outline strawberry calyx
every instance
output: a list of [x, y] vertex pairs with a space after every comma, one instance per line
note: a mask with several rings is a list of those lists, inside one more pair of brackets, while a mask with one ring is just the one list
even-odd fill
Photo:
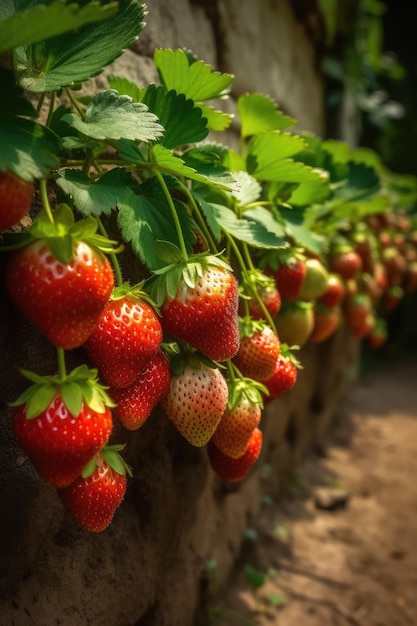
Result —
[[298, 248], [294, 246], [290, 246], [282, 249], [268, 251], [267, 253], [263, 253], [259, 260], [259, 266], [262, 270], [269, 268], [276, 271], [281, 265], [290, 265], [294, 263], [307, 260], [303, 248]]
[[270, 328], [270, 326], [266, 320], [258, 319], [260, 320], [255, 320], [248, 315], [243, 316], [238, 318], [239, 332], [241, 337], [252, 337], [256, 333], [262, 333], [265, 328]]
[[72, 210], [66, 203], [59, 204], [53, 214], [53, 221], [46, 211], [41, 211], [28, 231], [22, 236], [16, 237], [13, 243], [2, 248], [8, 250], [24, 247], [37, 240], [43, 240], [58, 261], [63, 264], [67, 265], [73, 257], [73, 251], [76, 244], [82, 241], [106, 254], [115, 254], [122, 250], [124, 246], [117, 246], [117, 242], [97, 233], [99, 226], [98, 220], [91, 215], [76, 221]]
[[202, 353], [181, 340], [161, 344], [161, 348], [165, 353], [170, 363], [170, 367], [173, 375], [180, 376], [188, 365], [194, 369], [198, 369], [204, 366], [214, 369], [224, 369], [225, 366], [208, 358]]
[[235, 378], [234, 376], [227, 381], [229, 395], [228, 396], [228, 409], [232, 410], [239, 405], [245, 396], [252, 404], [258, 404], [263, 409], [264, 403], [262, 393], [265, 396], [269, 395], [269, 392], [265, 385], [248, 377], [241, 376], [239, 372], [239, 377]]
[[83, 364], [64, 376], [56, 375], [50, 375], [42, 376], [24, 369], [19, 370], [23, 376], [33, 383], [9, 405], [14, 407], [26, 404], [26, 419], [33, 419], [46, 410], [58, 393], [68, 410], [74, 417], [79, 417], [83, 404], [85, 404], [96, 413], [104, 413], [107, 407], [112, 408], [115, 404], [105, 390], [108, 389], [98, 382], [98, 370], [89, 368]]
[[303, 369], [303, 365], [301, 363], [294, 354], [294, 350], [295, 351], [300, 349], [300, 347], [296, 345], [289, 346], [286, 342], [281, 343], [280, 350], [280, 358], [291, 361], [297, 369]]
[[168, 299], [172, 300], [175, 297], [180, 281], [184, 280], [185, 284], [192, 289], [197, 285], [198, 281], [209, 267], [219, 267], [232, 271], [230, 264], [220, 258], [220, 253], [214, 255], [206, 252], [198, 253], [185, 258], [180, 249], [170, 242], [164, 241], [159, 241], [156, 245], [160, 259], [168, 263], [161, 268], [152, 270], [152, 275], [150, 279], [150, 295], [158, 308]]
[[145, 279], [139, 283], [133, 286], [126, 282], [122, 283], [122, 284], [115, 287], [112, 292], [110, 298], [111, 301], [117, 301], [126, 298], [133, 299], [139, 301], [145, 301], [153, 307], [158, 314], [159, 310], [155, 302], [151, 297], [149, 293], [144, 289]]
[[87, 478], [90, 476], [105, 463], [110, 467], [118, 474], [124, 476], [126, 475], [131, 476], [133, 475], [132, 469], [123, 458], [120, 453], [126, 446], [126, 444], [117, 444], [109, 445], [105, 444], [100, 451], [95, 454], [85, 466], [81, 474], [82, 478]]

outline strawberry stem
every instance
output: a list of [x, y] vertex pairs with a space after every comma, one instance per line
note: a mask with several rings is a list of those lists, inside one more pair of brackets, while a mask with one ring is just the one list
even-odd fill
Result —
[[184, 183], [180, 183], [182, 190], [187, 197], [190, 203], [195, 218], [210, 248], [214, 253], [218, 253], [218, 249], [209, 229], [207, 227], [206, 223], [203, 218], [196, 202], [193, 196], [188, 188]]
[[58, 372], [60, 381], [64, 381], [65, 380], [67, 375], [66, 371], [65, 356], [65, 352], [63, 348], [57, 347], [56, 350], [57, 354]]
[[[122, 275], [121, 268], [116, 255], [114, 252], [110, 252], [109, 255], [110, 259], [111, 259], [115, 274], [116, 285], [119, 287], [124, 283]], [[103, 224], [100, 218], [97, 218], [98, 228], [100, 232], [104, 237], [108, 238], [107, 233]]]
[[47, 183], [46, 179], [41, 179], [40, 182], [40, 193], [41, 197], [42, 205], [51, 223], [54, 224], [54, 219], [52, 211], [50, 206], [47, 189]]
[[176, 231], [178, 237], [179, 245], [181, 252], [185, 260], [188, 260], [188, 256], [181, 226], [176, 209], [168, 188], [162, 175], [159, 171], [155, 169], [154, 173], [158, 180], [162, 188], [168, 204], [170, 208], [174, 222]]

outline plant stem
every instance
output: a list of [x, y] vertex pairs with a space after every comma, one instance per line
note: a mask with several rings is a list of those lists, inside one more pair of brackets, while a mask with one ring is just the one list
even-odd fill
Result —
[[46, 179], [41, 179], [40, 182], [40, 192], [42, 203], [42, 205], [48, 217], [52, 224], [54, 224], [54, 219], [52, 211], [50, 205], [48, 197], [47, 188], [47, 183]]
[[179, 246], [183, 256], [185, 260], [188, 260], [188, 256], [180, 222], [178, 216], [176, 209], [168, 188], [162, 175], [159, 171], [155, 169], [154, 174], [157, 178], [162, 188], [167, 201], [171, 211], [175, 226], [179, 242]]
[[[120, 287], [123, 283], [123, 278], [119, 262], [115, 253], [111, 252], [109, 255], [111, 259], [113, 267], [115, 273], [116, 285]], [[97, 218], [98, 226], [100, 233], [107, 238], [108, 238], [106, 230], [100, 218]]]
[[66, 88], [65, 91], [73, 106], [83, 120], [85, 118], [85, 114], [83, 110], [79, 104], [77, 100], [70, 89]]
[[193, 214], [207, 242], [209, 247], [214, 253], [218, 253], [218, 248], [206, 223], [202, 216], [198, 206], [192, 194], [189, 189], [185, 184], [181, 182], [181, 188], [186, 195], [190, 203], [192, 208]]
[[57, 353], [58, 371], [60, 381], [64, 381], [66, 378], [65, 352], [62, 348], [61, 348], [57, 347], [56, 350]]

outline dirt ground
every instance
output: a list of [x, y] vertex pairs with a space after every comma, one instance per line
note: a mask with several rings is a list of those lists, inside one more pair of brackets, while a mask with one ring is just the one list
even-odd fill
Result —
[[[345, 406], [340, 408], [340, 416], [325, 448], [312, 454], [294, 474], [290, 491], [276, 504], [266, 498], [261, 517], [254, 528], [248, 529], [243, 551], [226, 594], [218, 600], [212, 615], [213, 625], [244, 626], [405, 626], [417, 624], [417, 360], [392, 360], [386, 358], [381, 362], [373, 362], [355, 386]], [[335, 496], [332, 510], [319, 508], [317, 498], [324, 487], [326, 495]]]

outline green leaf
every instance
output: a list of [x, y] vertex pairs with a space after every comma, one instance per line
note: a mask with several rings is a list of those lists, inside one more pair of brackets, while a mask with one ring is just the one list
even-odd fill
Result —
[[303, 212], [295, 209], [288, 209], [285, 207], [280, 207], [280, 214], [284, 221], [284, 225], [287, 235], [293, 239], [299, 245], [314, 253], [320, 254], [326, 248], [326, 239], [311, 230], [305, 225]]
[[[137, 0], [119, 0], [117, 12], [104, 21], [86, 25], [57, 36], [17, 49], [17, 68], [20, 74], [20, 83], [24, 89], [38, 93], [58, 90], [63, 87], [75, 85], [101, 73], [104, 68], [111, 63], [133, 44], [144, 27], [143, 19], [145, 11], [145, 5]], [[56, 21], [65, 24], [61, 16]]]
[[189, 98], [197, 102], [201, 102], [222, 97], [227, 94], [234, 79], [233, 75], [225, 74], [215, 71], [208, 65], [200, 60], [192, 61], [185, 51], [181, 49], [174, 50], [166, 49], [157, 49], [154, 53], [154, 60], [162, 83], [168, 91], [173, 89], [178, 93], [184, 94]]
[[261, 186], [257, 180], [245, 171], [235, 172], [233, 175], [239, 185], [238, 189], [232, 191], [232, 195], [238, 202], [242, 206], [255, 202], [260, 198], [262, 190]]
[[26, 415], [27, 419], [32, 419], [36, 417], [46, 410], [52, 401], [57, 391], [56, 385], [50, 384], [45, 384], [45, 383], [38, 386], [32, 387], [30, 396], [27, 401], [26, 408]]
[[47, 177], [51, 170], [57, 167], [59, 163], [57, 155], [61, 148], [59, 139], [54, 133], [44, 126], [28, 119], [17, 117], [13, 118], [1, 117], [0, 122], [1, 149], [0, 154], [0, 170], [9, 169], [22, 179], [30, 182]]
[[63, 384], [61, 388], [61, 396], [64, 403], [68, 410], [74, 417], [78, 417], [80, 413], [82, 407], [83, 401], [83, 397], [81, 388], [79, 384], [75, 382], [68, 382]]
[[379, 192], [381, 188], [381, 181], [375, 169], [364, 164], [350, 162], [348, 176], [344, 184], [337, 187], [334, 192], [333, 197], [334, 200], [346, 202], [358, 202], [368, 199], [373, 195]]
[[[328, 173], [323, 170], [315, 169], [311, 169], [307, 175], [311, 177], [309, 181], [300, 183], [289, 196], [288, 200], [291, 204], [299, 206], [306, 206], [315, 203], [323, 202], [330, 196], [331, 192]], [[314, 174], [317, 177], [314, 179]]]
[[[133, 251], [148, 268], [156, 269], [165, 264], [159, 258], [156, 244], [157, 240], [168, 241], [179, 247], [179, 243], [173, 218], [169, 207], [158, 181], [152, 179], [140, 185], [139, 192], [137, 196], [132, 191], [127, 202], [124, 198], [119, 204], [118, 223], [124, 241], [131, 242]], [[174, 200], [174, 202], [187, 248], [190, 253], [195, 239], [194, 231], [195, 225], [186, 208], [181, 202]]]
[[92, 99], [86, 111], [85, 120], [81, 119], [76, 113], [65, 114], [62, 119], [83, 134], [98, 140], [113, 140], [126, 139], [134, 141], [153, 141], [159, 138], [163, 132], [162, 126], [158, 124], [156, 116], [148, 111], [146, 105], [139, 103], [134, 103], [129, 96], [120, 96], [113, 90], [108, 89], [97, 93]]
[[48, 5], [44, 4], [38, 4], [25, 9], [25, 5], [17, 0], [10, 0], [0, 5], [0, 53], [19, 47], [29, 45], [40, 42], [68, 31], [80, 28], [90, 23], [108, 19], [117, 11], [117, 2], [112, 2], [106, 5], [101, 5], [97, 2], [91, 2], [82, 7], [76, 2], [68, 4], [63, 0], [55, 0]]
[[268, 132], [274, 130], [283, 130], [294, 125], [297, 121], [289, 117], [280, 112], [275, 101], [268, 96], [256, 93], [251, 93], [240, 96], [237, 101], [237, 105], [241, 126], [241, 136], [244, 138], [261, 133]]
[[283, 232], [280, 226], [271, 216], [267, 211], [258, 208], [252, 211], [246, 211], [240, 220], [233, 211], [222, 205], [207, 202], [203, 202], [202, 207], [206, 215], [210, 212], [210, 220], [214, 220], [220, 225], [222, 229], [230, 234], [235, 238], [245, 242], [252, 246], [260, 248], [283, 248], [289, 245], [282, 237]]
[[211, 106], [204, 104], [198, 103], [198, 107], [202, 110], [202, 116], [206, 119], [207, 127], [211, 130], [215, 132], [222, 132], [228, 128], [231, 124], [234, 118], [233, 114], [231, 114], [218, 110]]
[[167, 92], [163, 86], [150, 85], [143, 93], [142, 102], [158, 117], [160, 122], [164, 128], [164, 135], [160, 142], [164, 147], [171, 149], [187, 144], [196, 143], [203, 140], [208, 134], [207, 121], [202, 116], [201, 108], [195, 106], [193, 101], [189, 99], [182, 93], [178, 94], [174, 89]]
[[190, 149], [182, 153], [182, 159], [187, 167], [191, 167], [200, 174], [205, 176], [213, 183], [215, 183], [221, 189], [227, 188], [233, 192], [240, 189], [241, 183], [235, 175], [230, 173], [221, 163], [221, 158], [215, 150], [217, 147], [207, 143], [203, 143], [198, 146]]
[[153, 151], [155, 163], [160, 170], [176, 177], [184, 177], [199, 182], [225, 189], [230, 189], [229, 185], [224, 184], [220, 182], [212, 180], [206, 176], [199, 173], [193, 168], [186, 165], [183, 159], [174, 155], [167, 149], [159, 144], [157, 144], [153, 147]]
[[108, 215], [117, 208], [118, 203], [124, 199], [126, 203], [131, 195], [130, 188], [134, 182], [132, 175], [123, 168], [115, 168], [106, 172], [96, 181], [92, 181], [83, 171], [66, 168], [59, 170], [59, 175], [56, 181], [58, 185], [67, 195], [73, 201], [74, 205], [78, 212], [85, 216], [90, 215], [99, 216], [103, 214]]
[[[289, 160], [290, 157], [302, 150], [305, 144], [301, 137], [277, 131], [270, 131], [272, 132], [255, 135], [249, 142], [246, 155], [247, 171], [259, 180], [284, 180], [290, 182], [294, 182], [294, 177], [298, 173], [302, 171], [302, 165]], [[286, 178], [292, 172], [292, 178]], [[295, 182], [303, 182], [300, 180], [295, 180]]]
[[244, 571], [247, 580], [250, 586], [254, 589], [258, 589], [262, 587], [266, 582], [267, 578], [265, 574], [257, 570], [247, 563], [244, 567]]

